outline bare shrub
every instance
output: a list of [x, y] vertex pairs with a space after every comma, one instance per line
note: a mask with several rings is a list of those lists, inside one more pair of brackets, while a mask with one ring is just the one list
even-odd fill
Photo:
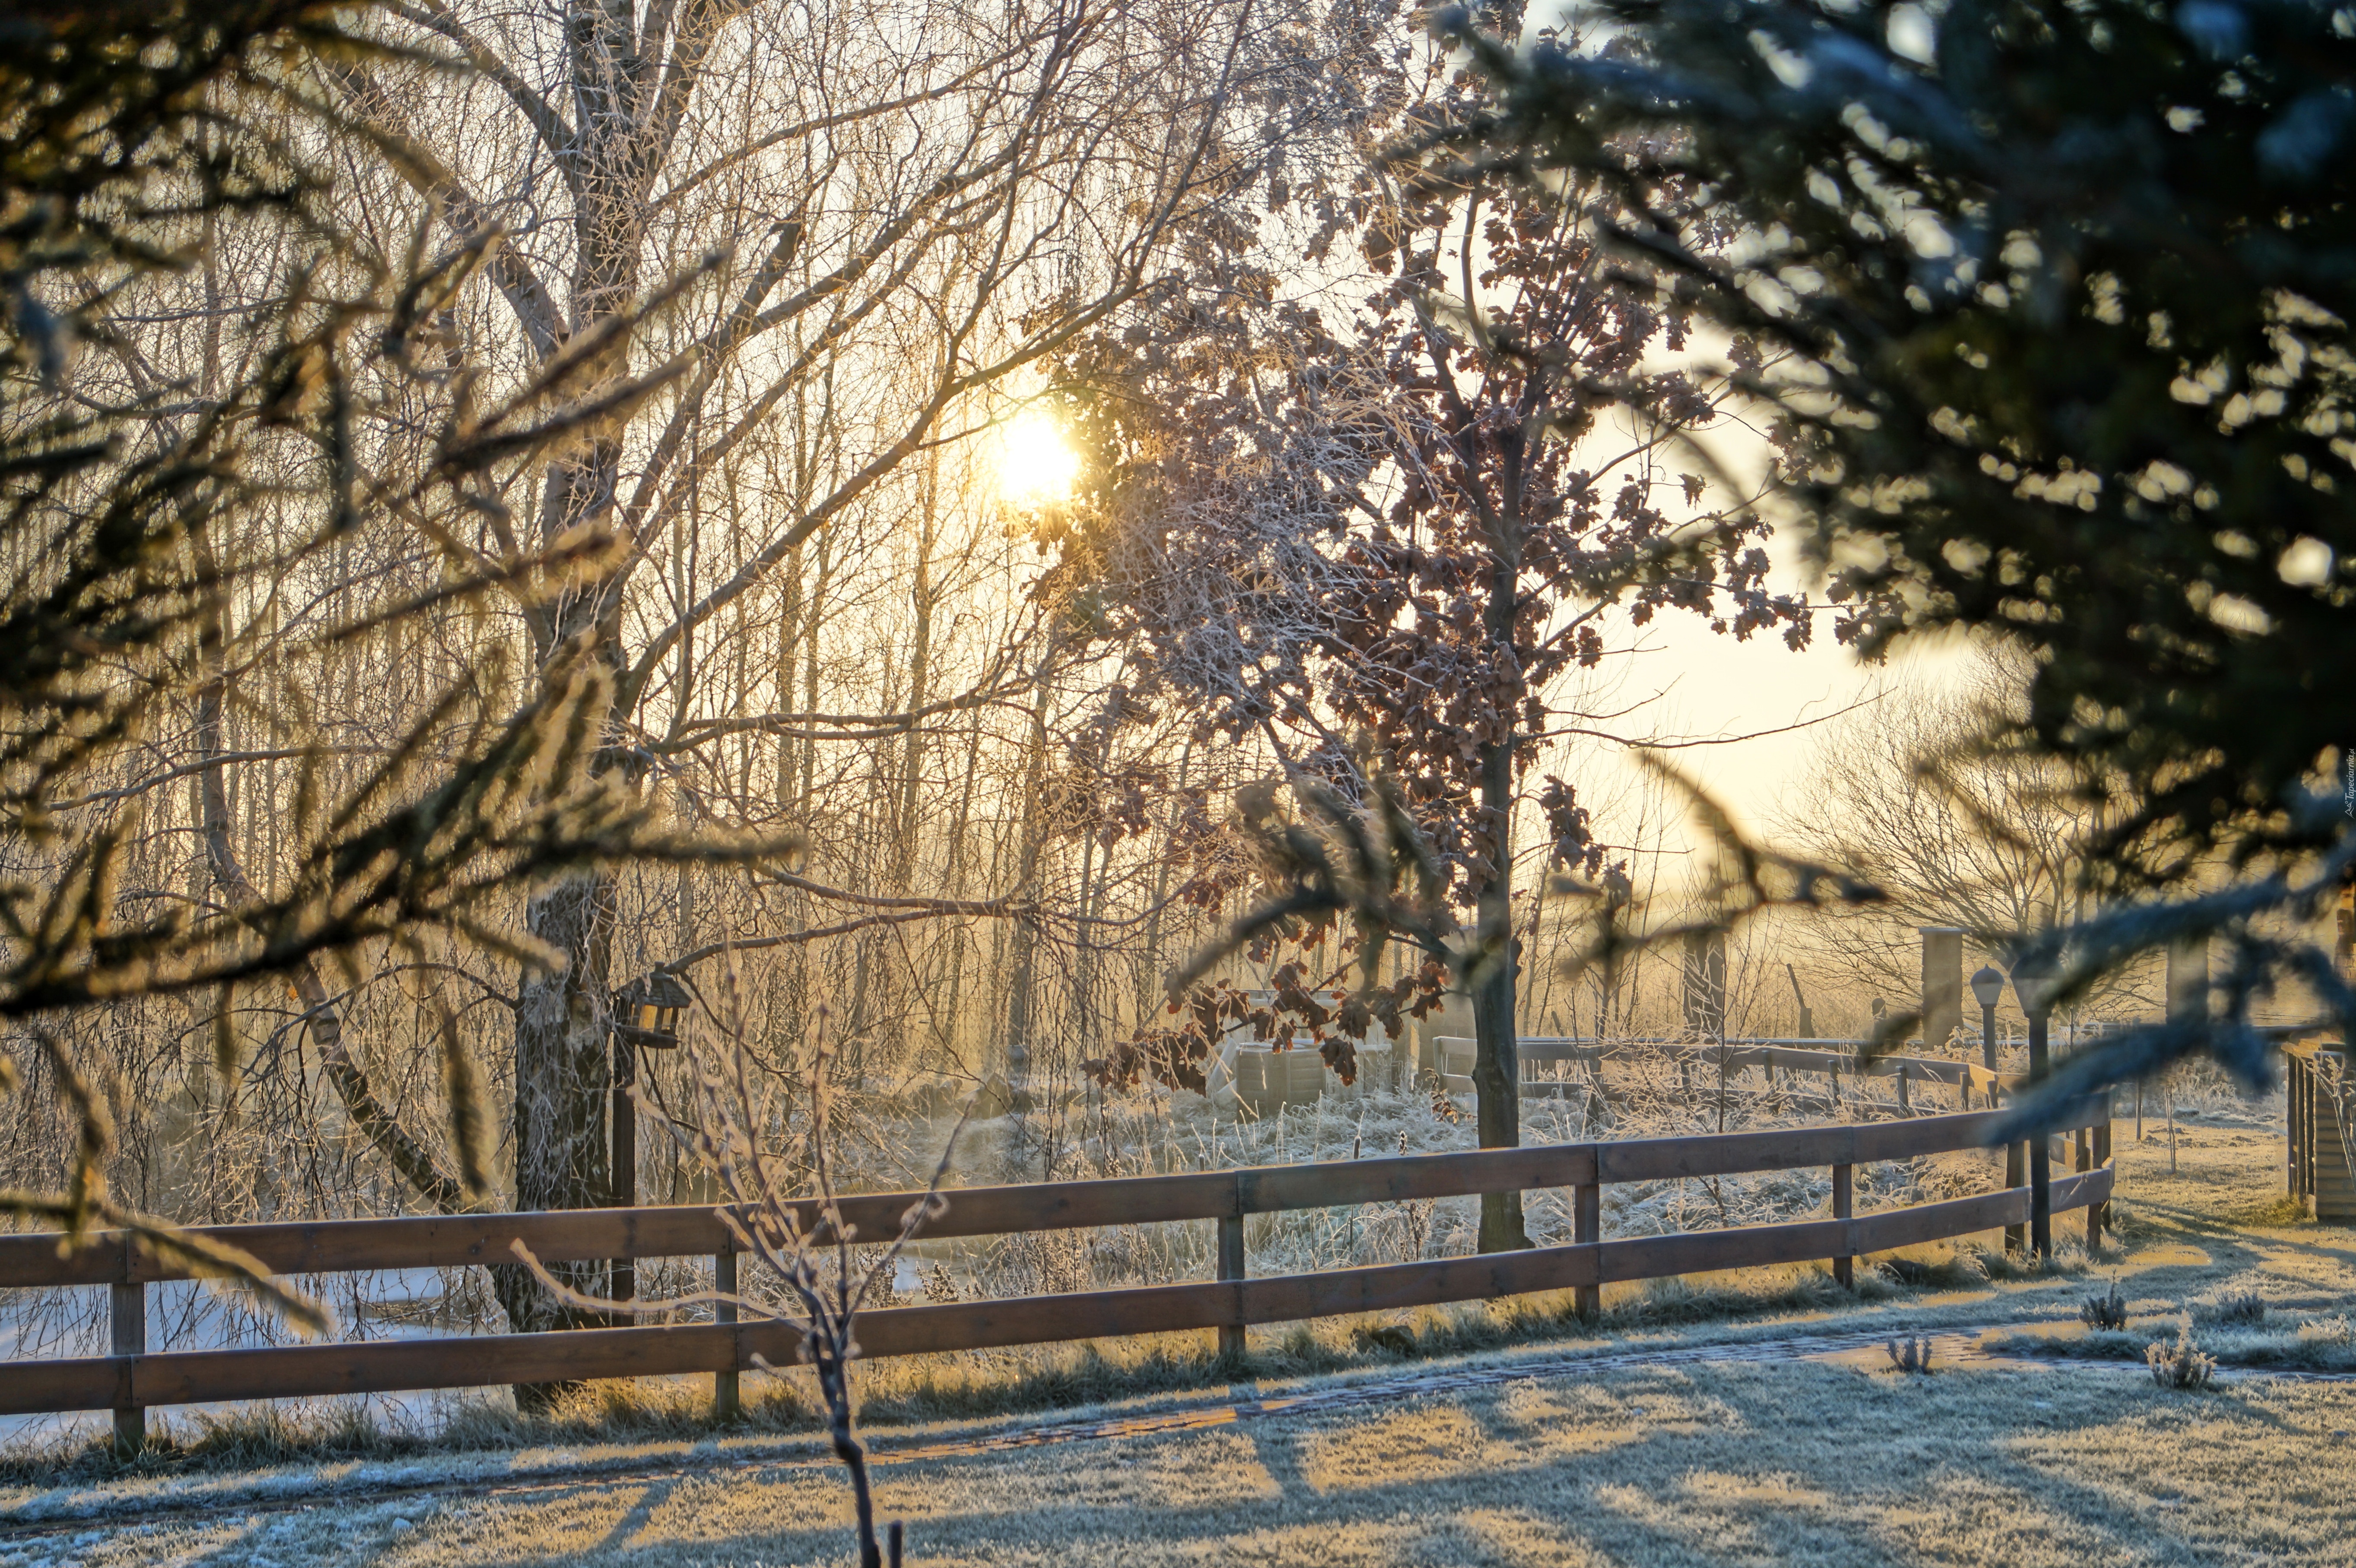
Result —
[[1402, 1235], [1400, 1250], [1403, 1261], [1420, 1261], [1426, 1254], [1434, 1205], [1430, 1200], [1403, 1203], [1398, 1209]]
[[2262, 1298], [2254, 1292], [2226, 1294], [2219, 1298], [2215, 1309], [2215, 1319], [2222, 1324], [2243, 1326], [2259, 1326], [2265, 1321], [2267, 1308]]

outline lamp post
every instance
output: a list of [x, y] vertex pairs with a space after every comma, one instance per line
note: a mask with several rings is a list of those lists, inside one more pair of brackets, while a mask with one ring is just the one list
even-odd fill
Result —
[[2005, 975], [1991, 965], [1985, 965], [1970, 977], [1969, 987], [1982, 1011], [1983, 1065], [1993, 1073], [1997, 1068], [1997, 1057], [1995, 1040], [1995, 1010], [2001, 999], [2006, 979]]
[[[691, 997], [678, 977], [659, 969], [622, 987], [616, 995], [614, 1007], [610, 1145], [612, 1202], [616, 1208], [636, 1206], [636, 1116], [633, 1093], [637, 1080], [637, 1051], [641, 1049], [669, 1049], [677, 1047], [679, 1021]], [[627, 1302], [635, 1297], [635, 1262], [617, 1258], [611, 1263], [611, 1298]]]
[[[2031, 1080], [2041, 1077], [2048, 1064], [2050, 1008], [2054, 987], [2053, 965], [2051, 959], [2025, 958], [2016, 963], [2011, 973], [2015, 992], [2028, 1021], [2029, 1070]], [[2050, 1260], [2051, 1253], [2050, 1136], [2040, 1131], [2029, 1143], [2029, 1172], [2030, 1193], [2030, 1244], [2040, 1260]]]

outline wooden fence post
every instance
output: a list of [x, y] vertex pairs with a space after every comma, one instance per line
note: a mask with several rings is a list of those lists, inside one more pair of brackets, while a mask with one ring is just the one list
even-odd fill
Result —
[[[632, 1097], [637, 1066], [636, 1048], [617, 1029], [613, 1038], [609, 1147], [611, 1199], [615, 1208], [636, 1207], [636, 1105]], [[615, 1258], [609, 1263], [609, 1295], [616, 1303], [632, 1302], [636, 1296], [635, 1258]], [[615, 1313], [616, 1327], [635, 1326], [636, 1312], [623, 1310]]]
[[[147, 1350], [145, 1285], [138, 1284], [110, 1285], [110, 1320], [112, 1354], [117, 1357], [142, 1357]], [[145, 1409], [129, 1402], [131, 1379], [126, 1376], [122, 1382], [124, 1403], [117, 1404], [112, 1412], [114, 1445], [118, 1454], [126, 1456], [143, 1451], [146, 1439]]]
[[[2110, 1166], [2113, 1157], [2112, 1140], [2113, 1131], [2112, 1123], [2115, 1107], [2111, 1103], [2109, 1093], [2104, 1095], [2103, 1118], [2095, 1131], [2094, 1164], [2097, 1169]], [[2106, 1199], [2092, 1206], [2096, 1218], [2096, 1240], [2109, 1229], [2110, 1200]]]
[[1901, 1115], [1911, 1115], [1911, 1068], [1902, 1062], [1899, 1065], [1898, 1077], [1898, 1104]]
[[2029, 1176], [2030, 1211], [2029, 1230], [2030, 1248], [2040, 1262], [2050, 1261], [2052, 1250], [2051, 1172], [2052, 1160], [2052, 1134], [2046, 1132], [2039, 1135], [2029, 1146]]
[[[2030, 1146], [2029, 1170], [2030, 1195], [2029, 1242], [2040, 1263], [2050, 1263], [2052, 1253], [2051, 1171], [2053, 1139], [2051, 1130], [2040, 1132]], [[2029, 1014], [2028, 1054], [2030, 1078], [2041, 1079], [2049, 1064], [2050, 1013], [2041, 1008]]]
[[[1238, 1214], [1217, 1218], [1218, 1278], [1222, 1281], [1241, 1281], [1248, 1275], [1243, 1217]], [[1223, 1358], [1241, 1357], [1245, 1350], [1246, 1332], [1242, 1324], [1221, 1325], [1218, 1331], [1218, 1350]]]
[[[1853, 1192], [1853, 1165], [1840, 1164], [1832, 1167], [1832, 1193], [1834, 1218], [1838, 1221], [1847, 1221], [1852, 1217]], [[1843, 1253], [1833, 1260], [1833, 1271], [1837, 1283], [1845, 1287], [1854, 1286], [1854, 1258]]]
[[[2026, 1165], [2027, 1145], [2017, 1141], [2006, 1145], [2006, 1189], [2014, 1189], [2023, 1187], [2027, 1182]], [[2024, 1250], [2026, 1243], [2026, 1226], [2016, 1223], [2004, 1227], [2004, 1249], [2009, 1253], [2018, 1253]]]
[[[2293, 1053], [2287, 1062], [2286, 1104], [2287, 1124], [2286, 1148], [2286, 1184], [2288, 1195], [2297, 1198], [2303, 1197], [2300, 1182], [2301, 1135], [2303, 1116], [2302, 1096], [2305, 1077], [2303, 1059]], [[2141, 1142], [2142, 1104], [2142, 1084], [2138, 1080], [2136, 1142]]]
[[[2083, 1174], [2092, 1168], [2092, 1126], [2082, 1126], [2072, 1131], [2072, 1163], [2074, 1172]], [[2088, 1204], [2085, 1212], [2085, 1249], [2090, 1255], [2097, 1247], [2099, 1233], [2099, 1220], [2094, 1205]]]
[[[2110, 1159], [2110, 1102], [2106, 1092], [2100, 1099], [2098, 1113], [2102, 1119], [2079, 1134], [2077, 1168], [2081, 1173], [2102, 1168]], [[2098, 1249], [2107, 1220], [2107, 1202], [2093, 1202], [2086, 1206], [2085, 1225], [2085, 1247], [2090, 1254]]]
[[[721, 1298], [715, 1305], [715, 1322], [734, 1326], [738, 1320], [738, 1307], [734, 1297], [739, 1289], [737, 1254], [733, 1249], [714, 1253], [714, 1290]], [[713, 1372], [713, 1413], [716, 1422], [733, 1422], [741, 1414], [741, 1371], [733, 1364], [729, 1369]], [[735, 1360], [732, 1336], [732, 1362]]]
[[[1574, 1243], [1591, 1244], [1600, 1242], [1600, 1182], [1574, 1184], [1573, 1193]], [[1591, 1321], [1600, 1314], [1600, 1285], [1578, 1286], [1574, 1293], [1576, 1310], [1582, 1319]]]

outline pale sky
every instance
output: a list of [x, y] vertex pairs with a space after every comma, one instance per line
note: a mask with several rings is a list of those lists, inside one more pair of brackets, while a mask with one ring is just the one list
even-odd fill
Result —
[[[1684, 747], [1667, 759], [1716, 797], [1746, 832], [1772, 844], [1770, 824], [1782, 807], [1802, 808], [1819, 782], [1810, 778], [1812, 754], [1843, 709], [1868, 699], [1903, 703], [1917, 694], [1941, 690], [1962, 677], [1967, 663], [1967, 645], [1958, 641], [1912, 645], [1883, 666], [1868, 666], [1833, 638], [1830, 614], [1820, 613], [1811, 646], [1794, 653], [1776, 633], [1756, 634], [1747, 643], [1712, 633], [1702, 616], [1675, 613], [1658, 616], [1641, 635], [1644, 652], [1635, 657], [1625, 688], [1630, 699], [1646, 690], [1665, 690], [1663, 698], [1617, 725], [1628, 736], [1662, 741], [1726, 739], [1730, 743]], [[1624, 750], [1608, 747], [1588, 752], [1578, 763], [1583, 795], [1608, 798], [1609, 755], [1624, 755]], [[1776, 589], [1790, 592], [1803, 586], [1789, 539], [1776, 540]], [[1628, 831], [1626, 824], [1604, 822], [1606, 836]], [[1829, 720], [1801, 729], [1785, 728], [1812, 720]]]
[[[1622, 684], [1628, 699], [1660, 690], [1665, 697], [1615, 726], [1623, 735], [1659, 741], [1728, 739], [1731, 743], [1684, 747], [1667, 759], [1715, 796], [1745, 831], [1761, 836], [1783, 802], [1804, 802], [1812, 752], [1836, 720], [1794, 731], [1789, 726], [1834, 715], [1879, 691], [1882, 701], [1904, 702], [1913, 693], [1937, 690], [1960, 678], [1968, 659], [1968, 645], [1960, 639], [1911, 644], [1882, 666], [1866, 666], [1834, 638], [1832, 613], [1820, 610], [1810, 646], [1796, 653], [1784, 646], [1780, 630], [1754, 634], [1747, 642], [1712, 633], [1705, 617], [1676, 611], [1659, 615], [1640, 635], [1645, 652], [1634, 658]], [[1759, 488], [1771, 453], [1739, 404], [1698, 434], [1697, 443], [1729, 481], [1751, 493]], [[1780, 528], [1769, 545], [1771, 589], [1823, 603], [1822, 586], [1802, 564], [1799, 539]], [[1707, 373], [1721, 357], [1712, 333], [1704, 329], [1685, 354], [1655, 357]], [[1714, 481], [1700, 507], [1724, 507], [1733, 499]], [[1601, 451], [1630, 432], [1590, 436]], [[1580, 759], [1580, 771], [1590, 775], [1600, 756]]]
[[1668, 689], [1644, 728], [1660, 741], [1753, 737], [1676, 751], [1672, 759], [1751, 827], [1762, 827], [1781, 802], [1807, 782], [1807, 765], [1828, 724], [1793, 730], [1784, 727], [1834, 716], [1865, 699], [1904, 702], [1912, 692], [1941, 689], [1960, 674], [1958, 645], [1913, 648], [1879, 667], [1865, 665], [1832, 637], [1828, 616], [1821, 619], [1811, 646], [1794, 653], [1774, 635], [1758, 635], [1747, 642], [1712, 634], [1702, 618], [1686, 615], [1662, 618], [1648, 629], [1646, 667], [1658, 668]]

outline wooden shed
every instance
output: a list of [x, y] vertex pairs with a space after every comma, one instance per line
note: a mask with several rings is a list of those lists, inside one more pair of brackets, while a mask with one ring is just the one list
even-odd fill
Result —
[[2356, 1077], [2351, 1077], [2350, 1051], [2345, 1044], [2332, 1040], [2305, 1040], [2287, 1046], [2288, 1192], [2302, 1200], [2319, 1221], [2356, 1223], [2356, 1171], [2351, 1171], [2351, 1148], [2356, 1147]]

